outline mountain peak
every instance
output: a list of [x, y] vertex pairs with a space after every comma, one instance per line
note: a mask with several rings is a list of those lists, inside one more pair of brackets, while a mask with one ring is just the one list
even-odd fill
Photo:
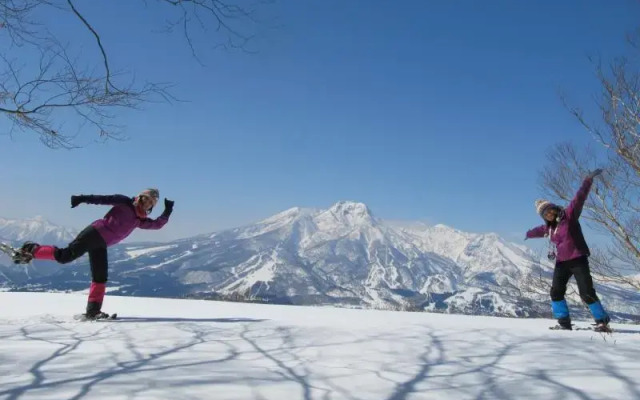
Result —
[[365, 216], [372, 217], [371, 211], [366, 204], [360, 202], [350, 201], [339, 201], [332, 206], [329, 210], [333, 213], [339, 215], [345, 215], [350, 214], [356, 216], [364, 217]]
[[346, 226], [350, 227], [366, 225], [370, 225], [374, 222], [374, 218], [369, 209], [365, 204], [359, 202], [349, 201], [339, 201], [323, 212], [316, 217], [318, 221], [323, 221], [321, 224], [327, 223], [332, 224], [337, 222], [341, 226]]
[[275, 223], [273, 222], [291, 221], [303, 216], [310, 215], [317, 211], [310, 208], [296, 207], [292, 207], [269, 217], [259, 222], [263, 224]]
[[[340, 201], [328, 207], [308, 214], [303, 208], [293, 207], [267, 220], [207, 237], [199, 236], [161, 244], [140, 245], [134, 252], [114, 250], [112, 261], [118, 265], [110, 279], [121, 283], [116, 293], [126, 295], [133, 293], [170, 297], [188, 295], [222, 298], [236, 294], [269, 302], [322, 305], [329, 304], [383, 308], [411, 306], [439, 312], [523, 315], [538, 316], [548, 312], [545, 296], [520, 288], [530, 288], [531, 276], [546, 283], [553, 265], [540, 263], [536, 256], [508, 242], [494, 240], [497, 236], [463, 232], [440, 224], [433, 226], [424, 223], [402, 224], [402, 229], [373, 217], [365, 204], [352, 201]], [[38, 276], [29, 275], [15, 288], [19, 290], [64, 290], [73, 288], [69, 274], [87, 270], [84, 257], [77, 269], [62, 274], [57, 267]], [[29, 225], [4, 227], [0, 221], [0, 240], [9, 237], [20, 245], [24, 239], [50, 244], [56, 239], [46, 231], [33, 231]], [[616, 304], [618, 312], [634, 315], [640, 314], [637, 292], [609, 291], [608, 304]], [[8, 269], [0, 268], [0, 286], [9, 279]]]

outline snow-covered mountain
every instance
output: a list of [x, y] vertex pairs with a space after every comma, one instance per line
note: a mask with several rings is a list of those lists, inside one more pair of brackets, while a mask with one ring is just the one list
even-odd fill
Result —
[[[17, 247], [26, 241], [34, 241], [38, 243], [44, 243], [56, 245], [63, 245], [69, 243], [77, 234], [76, 230], [54, 224], [40, 216], [29, 219], [14, 219], [0, 218], [0, 241], [4, 242]], [[42, 278], [50, 276], [58, 272], [58, 266], [49, 262], [39, 263], [37, 269], [34, 265], [22, 266], [13, 265], [8, 256], [0, 252], [0, 284], [7, 284], [19, 282], [24, 283], [34, 278], [40, 277]]]
[[[278, 303], [299, 304], [331, 304], [388, 309], [436, 310], [446, 312], [519, 316], [548, 315], [548, 292], [552, 266], [539, 260], [525, 247], [510, 243], [495, 234], [465, 233], [443, 225], [429, 226], [424, 224], [388, 222], [376, 218], [365, 204], [344, 201], [322, 210], [293, 208], [252, 225], [160, 244], [120, 245], [110, 249], [109, 285], [114, 293], [127, 295], [219, 297], [236, 295]], [[54, 273], [18, 281], [5, 281], [6, 286], [44, 290], [83, 290], [87, 287], [89, 270], [85, 257], [77, 266], [58, 267]], [[639, 315], [640, 296], [614, 287], [598, 286], [598, 292], [620, 313]], [[576, 294], [570, 294], [579, 311], [585, 311]]]
[[16, 244], [29, 240], [41, 243], [50, 243], [56, 245], [64, 244], [70, 242], [74, 238], [77, 233], [75, 230], [57, 225], [50, 222], [40, 216], [33, 218], [24, 220], [0, 218], [0, 241], [7, 241]]

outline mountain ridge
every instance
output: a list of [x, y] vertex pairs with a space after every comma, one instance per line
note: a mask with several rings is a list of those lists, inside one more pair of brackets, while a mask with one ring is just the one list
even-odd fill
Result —
[[[326, 209], [292, 207], [252, 224], [163, 243], [123, 244], [110, 248], [110, 286], [115, 294], [200, 297], [233, 296], [289, 304], [322, 304], [389, 309], [421, 309], [429, 311], [518, 316], [548, 315], [548, 293], [532, 284], [532, 277], [539, 277], [540, 288], [549, 283], [553, 266], [545, 260], [540, 260], [526, 247], [509, 242], [495, 233], [467, 233], [442, 224], [388, 222], [376, 217], [365, 203], [340, 200]], [[77, 265], [61, 268], [37, 278], [5, 279], [3, 285], [16, 289], [27, 287], [40, 290], [84, 290], [88, 280], [87, 260], [80, 260]], [[625, 304], [624, 297], [631, 294], [614, 289], [602, 292], [611, 298], [621, 313], [640, 314], [636, 307]], [[575, 295], [569, 295], [575, 305], [580, 303]]]

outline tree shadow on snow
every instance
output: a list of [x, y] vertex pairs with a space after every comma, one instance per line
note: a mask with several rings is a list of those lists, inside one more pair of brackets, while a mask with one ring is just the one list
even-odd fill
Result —
[[[164, 375], [180, 368], [202, 368], [206, 371], [207, 367], [235, 359], [242, 353], [232, 344], [225, 340], [224, 328], [217, 328], [209, 323], [239, 323], [249, 325], [263, 320], [238, 318], [206, 319], [155, 318], [156, 321], [186, 323], [175, 327], [180, 331], [187, 334], [187, 339], [175, 339], [179, 344], [164, 346], [162, 350], [152, 351], [138, 348], [148, 342], [136, 338], [136, 331], [132, 334], [126, 331], [116, 330], [112, 323], [81, 324], [85, 327], [94, 328], [91, 332], [76, 332], [72, 330], [79, 325], [70, 327], [62, 323], [48, 323], [49, 329], [42, 329], [42, 325], [21, 327], [20, 332], [24, 340], [46, 343], [57, 347], [50, 355], [34, 363], [28, 371], [31, 376], [31, 382], [6, 389], [0, 389], [0, 397], [9, 400], [16, 400], [25, 395], [58, 389], [68, 392], [78, 391], [74, 396], [65, 395], [66, 399], [77, 400], [89, 395], [94, 387], [105, 380], [140, 372]], [[92, 342], [125, 343], [126, 351], [100, 353], [100, 356], [110, 358], [109, 363], [101, 360], [93, 365], [87, 365], [67, 373], [58, 379], [47, 377], [49, 369], [55, 370], [66, 364], [69, 358], [84, 359], [86, 354], [76, 353], [80, 346]], [[170, 358], [198, 346], [213, 342], [225, 348], [225, 351], [216, 351], [212, 358], [199, 358], [187, 357], [183, 360], [177, 361]], [[207, 378], [206, 384], [216, 383], [216, 379]], [[231, 380], [219, 378], [219, 383], [226, 383]], [[41, 336], [55, 336], [54, 340]], [[56, 398], [52, 391], [50, 398]], [[137, 318], [130, 322], [140, 322]], [[143, 322], [151, 319], [141, 318]], [[121, 358], [128, 358], [120, 362]]]
[[[169, 322], [173, 331], [160, 339], [170, 342], [165, 345], [148, 340], [140, 331], [153, 338], [154, 328], [104, 323], [73, 325], [58, 323], [21, 327], [21, 339], [49, 344], [54, 350], [29, 368], [30, 382], [7, 389], [0, 389], [0, 398], [15, 400], [27, 394], [41, 395], [49, 392], [54, 399], [63, 391], [67, 399], [76, 400], [91, 396], [99, 385], [115, 378], [137, 378], [114, 387], [112, 393], [134, 399], [138, 395], [151, 396], [151, 390], [162, 390], [165, 397], [173, 390], [192, 389], [199, 386], [224, 390], [225, 385], [235, 385], [251, 391], [256, 399], [266, 398], [261, 391], [278, 384], [290, 399], [319, 400], [341, 399], [358, 400], [371, 398], [371, 393], [358, 393], [357, 387], [362, 387], [361, 377], [378, 392], [375, 398], [394, 400], [436, 396], [449, 398], [510, 400], [539, 394], [546, 399], [566, 399], [595, 400], [594, 395], [579, 384], [570, 385], [566, 382], [589, 382], [590, 378], [608, 378], [607, 385], [625, 390], [628, 398], [640, 398], [640, 387], [615, 362], [616, 357], [629, 361], [640, 358], [640, 350], [626, 349], [624, 355], [607, 356], [606, 349], [615, 339], [596, 347], [582, 335], [542, 336], [535, 340], [502, 330], [470, 329], [451, 332], [424, 327], [400, 334], [398, 330], [362, 332], [328, 331], [326, 335], [313, 331], [321, 328], [277, 326], [258, 323], [266, 320], [245, 318], [148, 318], [126, 317], [113, 322]], [[104, 347], [104, 352], [84, 363], [87, 353], [78, 350], [89, 342], [96, 342]], [[60, 369], [74, 364], [76, 369], [60, 375]], [[553, 349], [564, 349], [558, 355]], [[485, 343], [477, 345], [481, 337]]]
[[[419, 362], [413, 375], [401, 382], [395, 382], [395, 388], [386, 400], [407, 400], [412, 395], [430, 396], [435, 387], [440, 397], [445, 393], [448, 398], [513, 400], [525, 397], [535, 397], [533, 391], [541, 388], [548, 393], [539, 395], [547, 399], [569, 399], [592, 400], [597, 399], [583, 385], [589, 385], [589, 379], [608, 378], [616, 381], [610, 386], [626, 389], [625, 398], [640, 398], [640, 386], [620, 369], [605, 353], [601, 354], [587, 347], [574, 346], [573, 338], [567, 338], [566, 352], [559, 354], [550, 354], [546, 351], [538, 356], [539, 348], [557, 348], [557, 339], [518, 340], [501, 331], [489, 336], [485, 330], [481, 333], [494, 345], [494, 351], [484, 354], [474, 354], [472, 350], [470, 356], [454, 357], [445, 355], [446, 348], [455, 349], [457, 345], [454, 338], [439, 337], [435, 332], [425, 332], [424, 337], [425, 345], [418, 357]], [[566, 377], [578, 378], [581, 384], [571, 386], [561, 382]], [[628, 360], [634, 360], [640, 357], [640, 351], [633, 351], [634, 354], [626, 354]], [[556, 364], [561, 360], [570, 360], [571, 367], [563, 368]], [[524, 354], [529, 357], [516, 363], [507, 357], [518, 357]], [[388, 373], [396, 372], [396, 366], [388, 364], [384, 370]], [[481, 332], [467, 331], [457, 335], [476, 335]], [[456, 372], [442, 373], [439, 365]], [[478, 358], [482, 359], [487, 358], [487, 362], [477, 363]], [[458, 342], [465, 345], [466, 339], [462, 338]], [[636, 335], [638, 331], [629, 331]]]
[[180, 323], [186, 322], [201, 323], [238, 323], [261, 322], [267, 321], [267, 319], [238, 318], [184, 318], [162, 317], [119, 317], [116, 319], [108, 322], [124, 323], [127, 322], [157, 322]]

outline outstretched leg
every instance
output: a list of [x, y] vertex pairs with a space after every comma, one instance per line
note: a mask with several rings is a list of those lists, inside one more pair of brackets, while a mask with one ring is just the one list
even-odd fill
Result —
[[67, 247], [61, 248], [55, 246], [45, 245], [41, 245], [31, 242], [27, 242], [22, 246], [21, 251], [32, 255], [36, 259], [57, 261], [62, 264], [69, 263], [79, 258], [92, 249], [102, 247], [106, 247], [105, 243], [99, 232], [92, 226], [88, 226], [82, 231], [76, 237]]
[[88, 226], [66, 247], [62, 248], [46, 245], [42, 246], [35, 243], [29, 242], [25, 243], [21, 250], [30, 254], [37, 259], [53, 260], [63, 264], [69, 263], [79, 258], [88, 252], [91, 269], [91, 273], [92, 281], [90, 286], [86, 312], [87, 317], [93, 318], [100, 314], [106, 288], [107, 274], [107, 247], [105, 241], [97, 230], [92, 226]]

